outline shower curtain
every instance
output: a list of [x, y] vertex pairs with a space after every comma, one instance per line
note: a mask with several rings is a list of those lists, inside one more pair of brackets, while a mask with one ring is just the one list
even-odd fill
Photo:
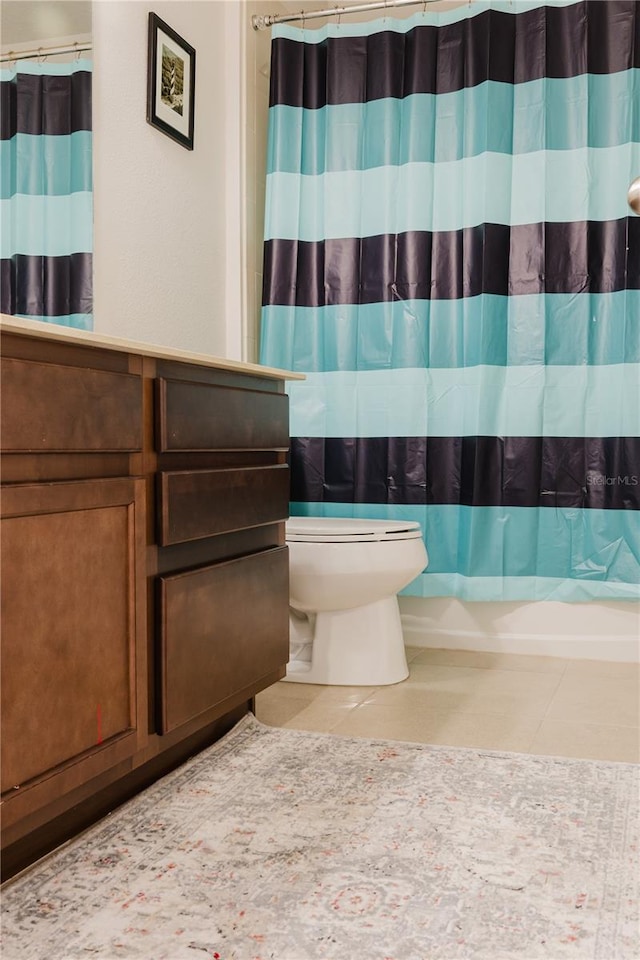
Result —
[[431, 562], [405, 592], [417, 596], [455, 596], [469, 601], [629, 599], [638, 596], [640, 577], [640, 220], [626, 207], [627, 186], [640, 172], [640, 4], [629, 1], [474, 2], [452, 10], [313, 30], [279, 26], [273, 30], [261, 349], [261, 362], [305, 372], [306, 382], [291, 384], [292, 514], [420, 520]]
[[0, 79], [1, 111], [0, 155], [1, 185], [1, 311], [5, 314], [92, 330], [92, 266], [93, 210], [92, 186], [91, 63], [88, 59], [59, 64], [24, 61], [10, 69], [2, 69]]

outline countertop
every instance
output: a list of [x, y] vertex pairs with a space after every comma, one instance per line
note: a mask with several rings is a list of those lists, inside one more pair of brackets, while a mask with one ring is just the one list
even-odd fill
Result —
[[252, 374], [271, 379], [282, 380], [305, 380], [305, 375], [301, 373], [203, 354], [180, 350], [169, 347], [112, 337], [51, 323], [23, 319], [16, 317], [0, 314], [0, 332], [23, 335], [29, 335], [48, 340], [102, 348], [161, 359], [178, 360], [222, 370]]

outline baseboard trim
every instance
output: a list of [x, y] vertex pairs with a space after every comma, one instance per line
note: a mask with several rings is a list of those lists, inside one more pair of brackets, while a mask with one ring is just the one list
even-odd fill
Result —
[[556, 636], [529, 634], [505, 634], [487, 635], [480, 632], [434, 629], [431, 623], [413, 615], [403, 614], [401, 618], [405, 644], [418, 647], [546, 656], [571, 659], [581, 659], [623, 662], [640, 662], [640, 639], [627, 636], [582, 636], [562, 635]]

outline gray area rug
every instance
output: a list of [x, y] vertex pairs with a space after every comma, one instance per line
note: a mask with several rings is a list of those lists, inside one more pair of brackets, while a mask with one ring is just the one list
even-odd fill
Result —
[[267, 727], [248, 715], [228, 735], [3, 889], [3, 960], [62, 960], [91, 957], [158, 960], [381, 960], [588, 958], [638, 960], [638, 767], [627, 765], [349, 738]]

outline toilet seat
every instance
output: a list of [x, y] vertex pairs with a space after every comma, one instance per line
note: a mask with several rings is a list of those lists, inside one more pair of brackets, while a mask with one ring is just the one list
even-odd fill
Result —
[[340, 543], [376, 541], [410, 540], [422, 537], [420, 524], [415, 521], [395, 521], [348, 518], [344, 519], [338, 518], [292, 517], [286, 523], [286, 540], [290, 542]]

